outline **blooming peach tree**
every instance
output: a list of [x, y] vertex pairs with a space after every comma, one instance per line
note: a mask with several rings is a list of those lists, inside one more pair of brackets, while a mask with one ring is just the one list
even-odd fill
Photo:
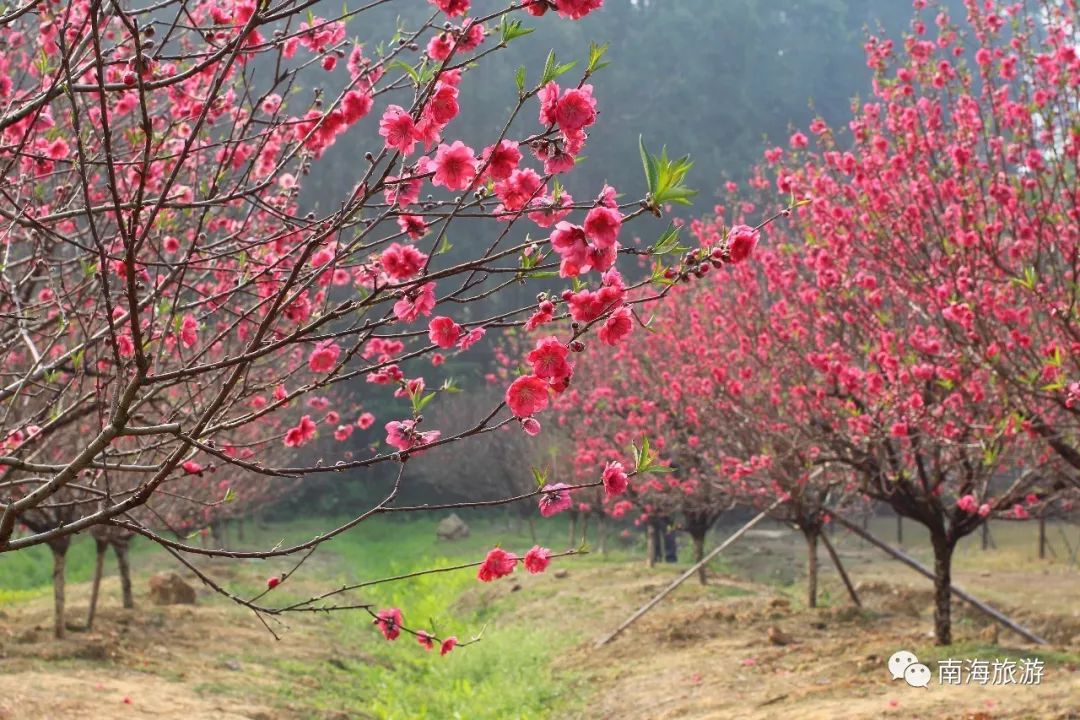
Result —
[[871, 37], [865, 49], [874, 75], [874, 98], [856, 106], [849, 140], [818, 119], [810, 128], [817, 149], [801, 131], [790, 137], [790, 150], [776, 148], [765, 153], [770, 167], [753, 182], [760, 191], [770, 187], [801, 202], [793, 217], [794, 237], [761, 263], [777, 296], [770, 312], [778, 326], [805, 330], [776, 336], [789, 346], [788, 358], [805, 366], [788, 375], [798, 379], [811, 369], [814, 382], [793, 379], [821, 450], [817, 463], [842, 465], [856, 472], [862, 492], [929, 528], [935, 556], [935, 631], [938, 643], [950, 643], [950, 562], [957, 543], [991, 517], [1020, 519], [1071, 490], [1060, 472], [1076, 443], [1069, 377], [1076, 374], [1076, 263], [1073, 194], [1060, 189], [1075, 176], [1074, 107], [1068, 103], [1080, 68], [1073, 49], [1076, 15], [1074, 3], [1041, 3], [1041, 13], [1024, 14], [1020, 5], [968, 2], [967, 29], [962, 33], [943, 12], [929, 26], [918, 16], [900, 45]]
[[[611, 185], [575, 200], [559, 179], [574, 169], [600, 114], [591, 82], [604, 63], [604, 47], [593, 46], [580, 64], [549, 61], [504, 79], [510, 110], [480, 147], [455, 136], [460, 86], [523, 33], [530, 18], [550, 12], [574, 21], [599, 8], [601, 0], [532, 0], [473, 15], [469, 0], [433, 0], [427, 20], [371, 36], [365, 46], [349, 36], [377, 2], [324, 19], [296, 0], [167, 0], [148, 7], [78, 0], [48, 3], [29, 1], [0, 13], [0, 179], [3, 259], [0, 265], [0, 337], [6, 358], [0, 374], [0, 553], [48, 544], [60, 582], [70, 537], [97, 527], [121, 528], [161, 545], [216, 591], [265, 618], [286, 613], [358, 608], [368, 612], [388, 639], [405, 631], [447, 653], [457, 642], [407, 625], [400, 610], [378, 611], [345, 587], [296, 603], [276, 603], [274, 593], [322, 543], [377, 515], [427, 511], [447, 506], [404, 506], [395, 500], [409, 479], [408, 460], [507, 427], [534, 434], [552, 394], [565, 389], [574, 365], [569, 356], [594, 331], [610, 341], [627, 335], [632, 306], [658, 298], [666, 289], [637, 294], [618, 269], [621, 255], [663, 255], [664, 242], [633, 249], [619, 240], [622, 224], [693, 196], [683, 182], [690, 162], [643, 152], [648, 186], [637, 200], [622, 199]], [[228, 498], [257, 504], [319, 477], [362, 483], [384, 465], [393, 469], [390, 489], [364, 512], [302, 544], [258, 550], [201, 546], [183, 537], [222, 512]], [[439, 368], [449, 355], [466, 355], [489, 331], [558, 321], [569, 313], [578, 325], [561, 326], [527, 375], [517, 379], [466, 428], [447, 432], [425, 421], [423, 409], [456, 386]], [[191, 561], [194, 557], [297, 558], [293, 571], [271, 578], [259, 597], [241, 597]], [[320, 158], [337, 151], [355, 154], [354, 175], [336, 196], [309, 203], [300, 195], [307, 178], [319, 176]], [[539, 547], [520, 557], [500, 551], [479, 564], [483, 580], [506, 574], [520, 560], [531, 573], [543, 570], [551, 555]], [[550, 290], [554, 283], [571, 284], [565, 292], [511, 310], [492, 302], [520, 283]], [[356, 431], [379, 430], [376, 449], [357, 453], [348, 438]], [[382, 416], [353, 411], [359, 394], [386, 399]], [[493, 506], [542, 495], [537, 490], [511, 497], [480, 498], [453, 506]], [[468, 244], [450, 234], [464, 220], [476, 240]], [[58, 582], [57, 635], [63, 632], [62, 584]]]

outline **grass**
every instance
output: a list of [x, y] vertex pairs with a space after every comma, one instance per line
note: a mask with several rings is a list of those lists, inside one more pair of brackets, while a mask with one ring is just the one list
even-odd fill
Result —
[[[277, 668], [284, 673], [317, 674], [318, 684], [293, 698], [294, 688], [283, 688], [283, 700], [302, 701], [320, 710], [337, 710], [380, 718], [456, 718], [485, 719], [550, 717], [553, 707], [566, 708], [576, 703], [575, 694], [566, 692], [566, 681], [552, 669], [556, 655], [578, 639], [544, 623], [499, 622], [511, 600], [462, 604], [461, 597], [479, 588], [473, 569], [424, 576], [365, 589], [363, 597], [381, 607], [401, 607], [407, 626], [424, 628], [441, 636], [455, 634], [463, 640], [482, 632], [482, 642], [442, 657], [422, 650], [411, 636], [404, 635], [392, 644], [376, 636], [367, 613], [340, 613], [333, 620], [346, 637], [355, 637], [373, 657], [373, 662], [345, 669], [321, 663], [282, 659]], [[526, 530], [509, 531], [501, 521], [473, 522], [470, 538], [446, 544], [435, 539], [435, 520], [404, 522], [377, 522], [365, 524], [326, 545], [334, 560], [335, 574], [325, 579], [329, 585], [394, 576], [425, 568], [446, 567], [479, 559], [496, 543], [522, 555], [533, 543]], [[539, 544], [557, 548], [566, 543], [567, 529], [564, 523], [550, 522], [540, 526]], [[296, 522], [285, 529], [287, 540], [313, 535], [317, 525]], [[592, 555], [573, 559], [571, 567], [591, 566], [604, 561]]]
[[[216, 660], [239, 659], [243, 665], [267, 669], [277, 704], [303, 709], [303, 717], [518, 719], [583, 716], [592, 686], [565, 669], [564, 654], [581, 641], [592, 619], [611, 624], [579, 596], [558, 593], [567, 586], [556, 582], [528, 583], [524, 592], [508, 593], [511, 577], [491, 587], [477, 582], [473, 568], [368, 587], [356, 597], [379, 607], [400, 606], [408, 626], [466, 639], [482, 632], [482, 641], [444, 657], [422, 650], [411, 636], [403, 635], [394, 643], [382, 640], [365, 612], [344, 612], [326, 616], [326, 633], [336, 641], [309, 654], [283, 653], [281, 657], [255, 648], [233, 648]], [[368, 522], [326, 543], [295, 578], [274, 591], [279, 604], [333, 587], [479, 560], [496, 543], [521, 555], [534, 543], [526, 526], [510, 529], [504, 520], [466, 516], [473, 534], [450, 544], [435, 539], [436, 519], [400, 522], [382, 517]], [[797, 606], [803, 599], [801, 542], [764, 553], [760, 540], [752, 540], [712, 564], [712, 570], [744, 575], [748, 562], [791, 574], [770, 577]], [[46, 547], [27, 551], [0, 555], [0, 606], [48, 594], [52, 559]], [[246, 546], [267, 547], [306, 540], [331, 526], [332, 520], [323, 518], [249, 529]], [[616, 572], [642, 557], [640, 533], [634, 547], [618, 547], [612, 535], [608, 557], [594, 553], [554, 562], [572, 573], [603, 567]], [[239, 569], [229, 580], [230, 589], [251, 596], [264, 588], [264, 577], [291, 569], [296, 560], [223, 562]], [[946, 648], [917, 647], [919, 658], [1021, 656], [1020, 650], [969, 642]], [[90, 538], [77, 538], [68, 554], [68, 582], [87, 582], [93, 572], [94, 548]], [[247, 692], [240, 673], [208, 677], [196, 688], [201, 695], [239, 696]], [[1020, 561], [1030, 544], [1015, 524], [995, 533], [1007, 564]], [[568, 545], [568, 528], [564, 516], [537, 523], [538, 543], [558, 551]], [[135, 543], [137, 588], [149, 570], [168, 566], [168, 558], [147, 543]], [[707, 588], [683, 590], [715, 599], [751, 594], [735, 585], [713, 584]], [[680, 543], [680, 565], [658, 567], [656, 590], [690, 562], [690, 544]], [[847, 603], [839, 588], [821, 588], [822, 604]], [[914, 527], [904, 529], [909, 548], [917, 553], [925, 551]], [[1075, 662], [1076, 656], [1024, 651], [1024, 656], [1043, 656], [1051, 662]], [[979, 554], [965, 561], [976, 567], [997, 553]], [[110, 554], [107, 573], [115, 575], [115, 564]], [[567, 624], [564, 615], [573, 614], [576, 622]], [[879, 534], [885, 536], [890, 526], [881, 526]]]

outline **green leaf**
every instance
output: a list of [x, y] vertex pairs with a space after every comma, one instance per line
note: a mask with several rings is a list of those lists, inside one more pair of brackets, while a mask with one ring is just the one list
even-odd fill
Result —
[[605, 43], [601, 45], [591, 42], [587, 70], [591, 74], [611, 64], [607, 62], [601, 62], [609, 47], [609, 43]]
[[565, 73], [576, 66], [577, 62], [573, 61], [569, 63], [559, 64], [556, 61], [554, 50], [550, 51], [545, 64], [540, 85], [543, 86]]
[[506, 44], [515, 39], [532, 33], [535, 29], [524, 27], [521, 20], [513, 19], [509, 19], [507, 15], [503, 15], [498, 28], [500, 33], [502, 44]]
[[642, 159], [652, 203], [654, 208], [666, 203], [689, 205], [697, 192], [688, 187], [684, 182], [686, 176], [693, 164], [687, 155], [673, 160], [668, 158], [665, 146], [658, 157], [648, 152], [642, 137], [639, 136], [639, 149]]
[[452, 249], [453, 245], [449, 242], [447, 237], [444, 235], [441, 239], [440, 243], [435, 251], [434, 255], [439, 255], [444, 254], [448, 252]]
[[668, 227], [652, 247], [650, 254], [657, 256], [675, 253], [681, 253], [686, 251], [690, 248], [679, 245], [679, 238], [680, 230], [672, 223]]
[[520, 66], [515, 73], [515, 82], [519, 95], [523, 94], [524, 92], [526, 77], [526, 66]]
[[402, 70], [407, 73], [417, 86], [423, 83], [422, 81], [420, 73], [410, 65], [400, 60], [393, 60], [387, 67], [387, 69], [397, 68]]
[[534, 480], [536, 483], [538, 488], [542, 488], [543, 486], [547, 484], [547, 474], [535, 467], [532, 467], [531, 470]]

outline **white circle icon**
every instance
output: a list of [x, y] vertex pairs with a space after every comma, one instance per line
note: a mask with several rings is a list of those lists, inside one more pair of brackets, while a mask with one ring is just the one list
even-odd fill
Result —
[[909, 685], [913, 687], [927, 687], [930, 681], [932, 673], [930, 669], [927, 665], [917, 662], [908, 666], [904, 672], [904, 678]]
[[893, 680], [901, 679], [905, 679], [905, 670], [910, 666], [918, 663], [917, 657], [910, 651], [902, 650], [893, 654], [888, 661], [888, 668], [891, 674]]

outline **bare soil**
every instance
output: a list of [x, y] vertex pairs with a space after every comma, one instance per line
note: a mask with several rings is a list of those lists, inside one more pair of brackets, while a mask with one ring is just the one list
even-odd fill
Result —
[[[975, 720], [995, 718], [1080, 718], [1080, 571], [1065, 564], [1018, 561], [991, 572], [980, 566], [989, 556], [958, 564], [958, 582], [979, 597], [987, 597], [1052, 642], [1038, 649], [1006, 631], [999, 632], [975, 612], [955, 604], [957, 646], [934, 648], [929, 583], [851, 542], [840, 542], [841, 552], [859, 586], [864, 608], [854, 609], [831, 571], [823, 569], [822, 594], [827, 607], [806, 609], [799, 580], [802, 544], [776, 532], [752, 537], [728, 559], [727, 574], [713, 574], [707, 588], [692, 579], [613, 642], [599, 649], [593, 644], [685, 568], [625, 562], [569, 568], [561, 578], [551, 573], [477, 587], [459, 601], [463, 609], [506, 599], [511, 610], [500, 621], [500, 633], [531, 625], [571, 634], [579, 642], [555, 664], [569, 697], [578, 696], [576, 717], [584, 719], [661, 720], [680, 718], [948, 718]], [[363, 653], [364, 640], [340, 637], [332, 623], [320, 618], [290, 618], [286, 638], [277, 642], [250, 614], [201, 593], [199, 605], [158, 607], [137, 591], [135, 610], [121, 610], [117, 580], [106, 579], [97, 626], [93, 632], [71, 632], [65, 641], [52, 640], [49, 597], [0, 610], [0, 720], [152, 718], [167, 720], [274, 720], [346, 717], [304, 705], [304, 688], [318, 683], [317, 673], [285, 672], [279, 659], [294, 659], [313, 669], [332, 663], [362, 673], [364, 664], [377, 661]], [[934, 669], [939, 658], [1045, 657], [1047, 669], [1040, 685], [940, 686], [936, 675], [928, 688], [917, 689], [890, 678], [885, 661], [899, 649], [910, 649]], [[73, 626], [82, 621], [87, 593], [85, 586], [74, 586], [69, 601]], [[787, 585], [747, 577], [771, 575], [788, 572], [795, 583]], [[553, 710], [551, 717], [568, 718], [567, 711]], [[145, 578], [137, 578], [137, 590], [145, 591]]]

